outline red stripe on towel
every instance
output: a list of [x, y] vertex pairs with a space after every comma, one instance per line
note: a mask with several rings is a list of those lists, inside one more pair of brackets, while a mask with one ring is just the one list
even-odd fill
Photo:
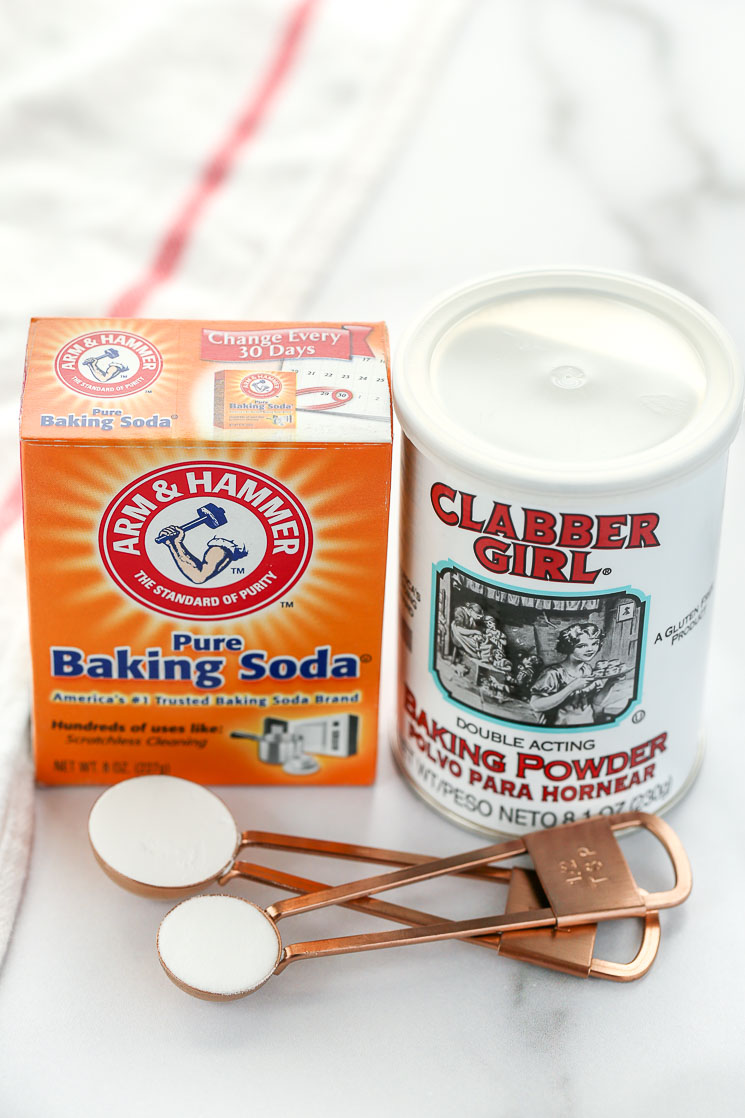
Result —
[[153, 261], [141, 280], [116, 298], [108, 314], [127, 317], [138, 314], [151, 293], [169, 278], [178, 266], [207, 203], [225, 182], [242, 147], [256, 133], [298, 54], [298, 50], [319, 0], [304, 0], [291, 10], [274, 55], [257, 88], [228, 134], [203, 169], [172, 224], [162, 239]]

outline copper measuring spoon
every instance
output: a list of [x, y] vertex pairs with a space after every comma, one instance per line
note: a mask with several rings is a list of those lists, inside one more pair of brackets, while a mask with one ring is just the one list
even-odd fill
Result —
[[[107, 788], [96, 800], [88, 817], [89, 838], [95, 857], [106, 874], [119, 885], [137, 894], [169, 899], [190, 896], [215, 882], [222, 885], [233, 876], [243, 876], [235, 860], [238, 853], [248, 847], [258, 847], [398, 866], [409, 866], [431, 861], [430, 855], [252, 830], [240, 831], [229, 809], [217, 795], [200, 784], [180, 778], [156, 775], [132, 778]], [[465, 871], [468, 875], [509, 884], [511, 870], [499, 867], [482, 867]]]
[[[666, 823], [646, 813], [628, 812], [611, 818], [598, 817], [457, 855], [284, 900], [263, 909], [241, 898], [210, 894], [182, 902], [163, 917], [156, 943], [161, 964], [174, 983], [193, 996], [214, 1000], [233, 1000], [253, 992], [292, 962], [304, 959], [536, 928], [562, 928], [625, 917], [640, 916], [682, 903], [691, 889], [690, 865], [680, 842]], [[407, 929], [283, 945], [278, 928], [279, 919], [348, 901], [526, 853], [530, 855], [549, 904], [544, 908], [461, 921], [446, 921]], [[672, 861], [676, 882], [671, 890], [649, 893], [637, 886], [613, 832], [631, 827], [644, 827], [659, 839]]]
[[[89, 836], [94, 855], [108, 876], [121, 886], [136, 893], [166, 899], [190, 896], [216, 881], [220, 886], [237, 877], [302, 892], [316, 891], [325, 885], [235, 859], [239, 851], [251, 846], [391, 865], [418, 865], [432, 858], [428, 855], [251, 830], [240, 832], [230, 811], [220, 798], [198, 783], [168, 776], [145, 776], [124, 781], [106, 790], [97, 800], [89, 816]], [[472, 942], [510, 957], [581, 976], [593, 975], [625, 982], [642, 976], [649, 969], [659, 947], [660, 931], [657, 915], [646, 916], [639, 952], [630, 963], [617, 963], [594, 957], [596, 926], [588, 925], [556, 933], [550, 929], [486, 937]], [[468, 875], [509, 884], [506, 911], [543, 907], [545, 899], [533, 872], [496, 866], [465, 871]], [[438, 917], [363, 897], [347, 906], [394, 921], [413, 925], [436, 922]]]

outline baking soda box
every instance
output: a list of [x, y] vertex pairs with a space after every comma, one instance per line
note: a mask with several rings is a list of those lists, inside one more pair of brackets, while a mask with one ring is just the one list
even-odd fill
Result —
[[31, 323], [21, 423], [23, 489], [34, 684], [34, 739], [38, 780], [51, 784], [103, 784], [142, 774], [166, 773], [210, 783], [299, 784], [365, 784], [374, 778], [392, 438], [387, 335], [383, 324], [300, 324], [133, 320], [37, 319]]

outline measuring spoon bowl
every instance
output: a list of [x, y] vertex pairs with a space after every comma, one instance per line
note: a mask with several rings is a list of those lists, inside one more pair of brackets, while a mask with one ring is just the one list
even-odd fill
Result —
[[182, 902], [169, 911], [160, 924], [157, 937], [158, 957], [168, 977], [183, 991], [203, 1000], [226, 1001], [244, 997], [262, 986], [276, 971], [282, 956], [282, 943], [276, 924], [261, 908], [242, 898], [226, 894], [206, 894]]
[[176, 777], [153, 775], [121, 782], [108, 788], [95, 802], [89, 815], [88, 830], [93, 853], [104, 871], [119, 885], [137, 894], [162, 898], [185, 897], [202, 890], [229, 870], [241, 845], [242, 837], [228, 808], [220, 798], [202, 785]]

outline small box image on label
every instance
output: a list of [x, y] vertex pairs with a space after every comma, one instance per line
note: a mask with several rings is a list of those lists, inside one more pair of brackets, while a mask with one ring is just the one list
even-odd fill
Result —
[[296, 428], [296, 372], [292, 370], [250, 370], [237, 368], [216, 371], [214, 381], [214, 426], [225, 429], [251, 429]]

